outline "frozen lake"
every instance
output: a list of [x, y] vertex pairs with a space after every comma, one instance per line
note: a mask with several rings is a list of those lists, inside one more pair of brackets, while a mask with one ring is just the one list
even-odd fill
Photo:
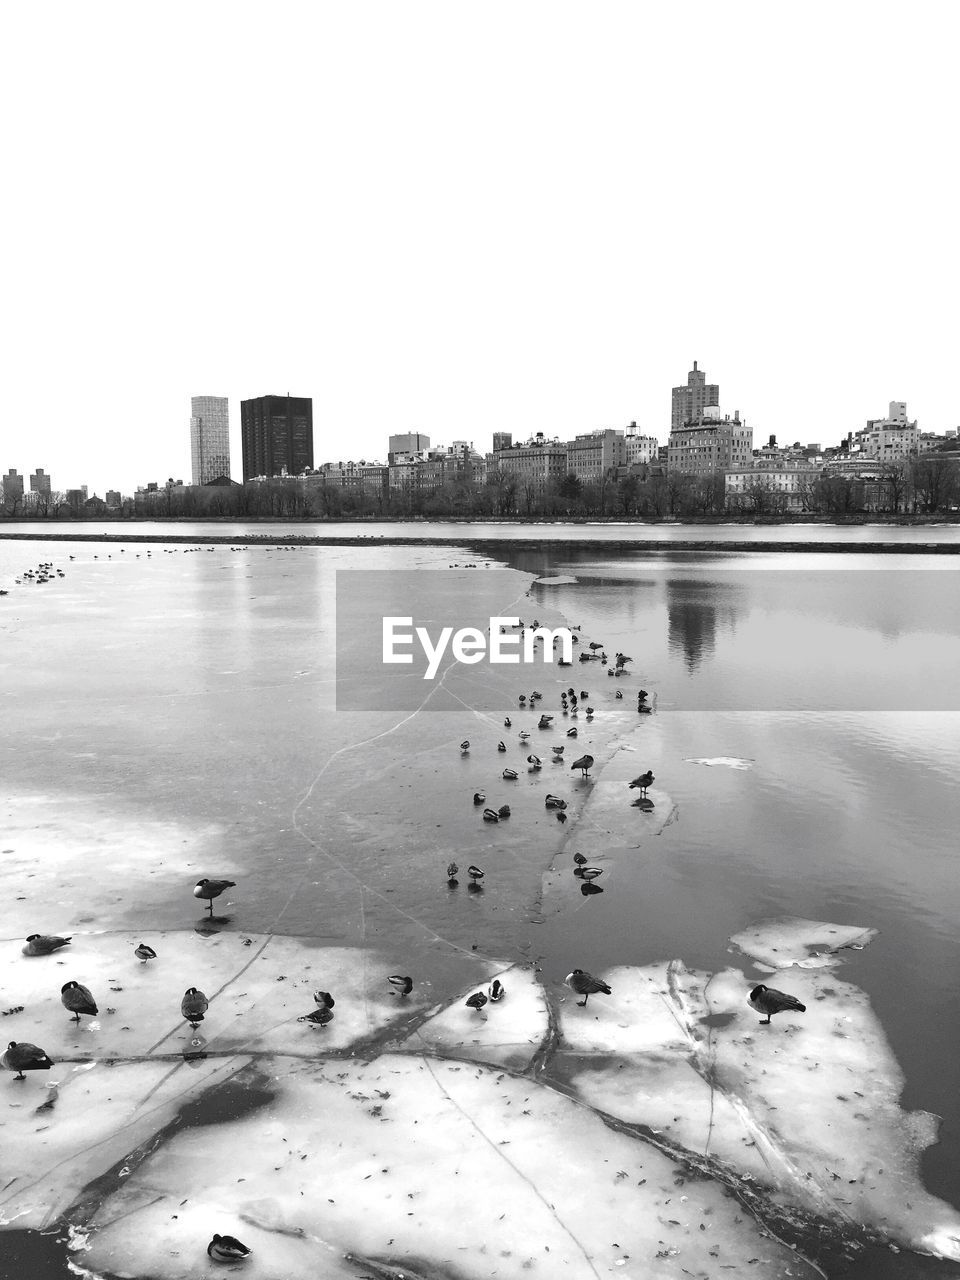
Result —
[[[602, 526], [594, 546], [544, 549], [382, 546], [280, 548], [0, 541], [0, 683], [3, 765], [3, 1040], [39, 1043], [57, 1064], [50, 1072], [0, 1076], [0, 1206], [10, 1274], [66, 1275], [63, 1223], [73, 1223], [73, 1264], [98, 1275], [191, 1276], [216, 1270], [203, 1253], [212, 1230], [234, 1233], [254, 1249], [242, 1270], [260, 1276], [684, 1275], [954, 1276], [960, 1253], [960, 1054], [957, 830], [960, 819], [960, 597], [954, 556], [604, 550], [624, 529]], [[337, 709], [335, 600], [338, 570], [421, 571], [410, 611], [447, 609], [450, 621], [509, 612], [582, 626], [582, 638], [634, 657], [623, 680], [596, 661], [526, 673], [447, 668], [443, 686], [461, 710], [393, 711], [388, 681], [372, 670], [375, 710]], [[772, 973], [769, 984], [803, 997], [808, 1010], [761, 1027], [745, 995]], [[202, 1055], [192, 1056], [178, 1001], [190, 984], [210, 995]], [[77, 1029], [56, 998], [70, 977], [91, 986], [101, 1011]], [[613, 992], [578, 1008], [562, 980], [575, 966], [607, 980]], [[930, 543], [958, 532], [863, 527], [828, 536]], [[201, 875], [234, 879], [209, 927], [191, 888]], [[22, 939], [34, 932], [74, 936], [57, 956], [22, 958]], [[857, 946], [811, 965], [836, 936], [785, 919], [852, 927]], [[328, 1028], [299, 1023], [321, 986], [338, 998]], [[463, 1005], [498, 974], [509, 994], [479, 1014]], [[561, 689], [587, 690], [595, 716], [562, 714]], [[652, 809], [635, 809], [628, 781], [650, 768]], [[483, 823], [474, 792], [512, 808], [509, 821]], [[575, 851], [603, 873], [592, 886], [573, 876]], [[585, 781], [566, 762], [588, 750], [597, 762]], [[22, 572], [50, 560], [55, 579], [31, 584]], [[758, 530], [764, 538], [806, 539], [803, 527]], [[412, 975], [411, 997], [395, 996], [387, 975]], [[566, 825], [543, 802], [548, 791], [567, 800]], [[160, 953], [144, 967], [132, 955], [141, 939]], [[469, 891], [468, 864], [485, 869], [482, 891]], [[535, 713], [517, 703], [535, 687], [544, 693]], [[656, 710], [636, 715], [641, 683]], [[451, 536], [500, 536], [452, 525]]]

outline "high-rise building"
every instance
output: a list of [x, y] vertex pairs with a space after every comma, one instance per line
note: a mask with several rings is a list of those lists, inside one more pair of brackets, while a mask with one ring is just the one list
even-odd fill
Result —
[[430, 450], [430, 436], [415, 432], [389, 435], [388, 450], [388, 464], [392, 461], [395, 455], [405, 455], [418, 453]]
[[203, 485], [221, 477], [230, 475], [230, 454], [228, 401], [227, 397], [197, 396], [191, 398], [191, 418], [190, 422], [192, 479], [193, 485]]
[[24, 477], [18, 473], [17, 469], [12, 468], [2, 476], [2, 491], [3, 499], [6, 504], [12, 504], [23, 498], [24, 490]]
[[30, 475], [30, 488], [31, 492], [42, 493], [49, 496], [51, 492], [51, 478], [49, 474], [46, 474], [43, 468], [37, 468], [37, 472]]
[[288, 396], [266, 396], [241, 402], [241, 426], [244, 481], [256, 478], [299, 474], [314, 465], [312, 407], [312, 398], [297, 398]]
[[719, 384], [706, 384], [705, 375], [694, 360], [692, 370], [688, 373], [686, 385], [672, 388], [672, 406], [671, 431], [681, 428], [690, 423], [698, 422], [702, 417], [705, 408], [719, 406]]
[[504, 449], [508, 449], [512, 447], [512, 432], [493, 432], [492, 451], [495, 454]]

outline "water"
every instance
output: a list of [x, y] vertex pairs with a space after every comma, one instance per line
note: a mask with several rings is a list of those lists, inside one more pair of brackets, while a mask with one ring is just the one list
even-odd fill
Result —
[[[237, 919], [242, 928], [387, 949], [442, 1001], [471, 980], [473, 957], [536, 960], [549, 987], [576, 965], [588, 970], [674, 958], [714, 971], [731, 962], [726, 939], [756, 919], [784, 914], [879, 927], [881, 937], [842, 971], [869, 994], [906, 1077], [903, 1105], [942, 1116], [941, 1141], [923, 1157], [927, 1189], [960, 1204], [960, 1056], [957, 828], [960, 818], [956, 571], [952, 557], [683, 552], [602, 551], [624, 531], [600, 525], [594, 548], [515, 550], [505, 540], [496, 557], [445, 546], [209, 549], [0, 542], [0, 676], [5, 847], [39, 847], [65, 859], [56, 906], [8, 871], [3, 937], [70, 927], [181, 929], [195, 918], [189, 888], [198, 875], [228, 873], [238, 881]], [[517, 729], [536, 724], [515, 702], [523, 683], [509, 670], [482, 690], [515, 723], [473, 714], [473, 673], [448, 674], [462, 712], [337, 712], [334, 661], [337, 569], [447, 570], [452, 562], [480, 567], [448, 576], [451, 621], [481, 606], [562, 617], [635, 659], [620, 702], [600, 665], [578, 665], [568, 683], [588, 687], [599, 714], [576, 742], [596, 755], [598, 783], [623, 785], [623, 810], [580, 820], [590, 788], [565, 769], [528, 776]], [[576, 848], [604, 867], [603, 896], [543, 892], [543, 872], [567, 864]], [[630, 810], [626, 781], [650, 767], [669, 799], [669, 825]], [[483, 895], [450, 894], [441, 871], [450, 857], [487, 866]], [[482, 825], [470, 799], [477, 787], [514, 809], [509, 824]], [[50, 559], [68, 575], [45, 585], [12, 585], [17, 571]], [[884, 1256], [884, 1275], [940, 1274], [937, 1264]], [[547, 788], [568, 796], [574, 820], [562, 828], [541, 803]], [[47, 1249], [18, 1236], [38, 1276], [60, 1274]], [[882, 529], [883, 540], [933, 541], [959, 530]], [[511, 599], [483, 583], [487, 566], [514, 570]], [[656, 715], [637, 718], [632, 693], [641, 681], [657, 701]], [[773, 527], [756, 536], [803, 541], [814, 529]], [[553, 712], [567, 673], [538, 681]], [[102, 882], [121, 846], [131, 861], [116, 883]], [[853, 542], [879, 540], [868, 527], [828, 531]], [[741, 759], [749, 768], [688, 763], [693, 758]], [[516, 784], [498, 781], [505, 760], [521, 772]], [[517, 531], [495, 526], [470, 533], [506, 539]], [[665, 529], [630, 526], [631, 535], [664, 537]], [[720, 541], [744, 535], [728, 527], [708, 531]], [[539, 586], [539, 575], [569, 580]]]

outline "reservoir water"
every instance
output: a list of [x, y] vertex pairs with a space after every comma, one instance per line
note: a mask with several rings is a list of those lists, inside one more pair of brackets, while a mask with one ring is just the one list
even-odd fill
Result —
[[[456, 545], [292, 546], [0, 541], [0, 708], [3, 756], [2, 919], [4, 1011], [3, 1041], [34, 1038], [19, 946], [30, 932], [73, 934], [72, 952], [47, 981], [54, 1006], [63, 974], [99, 937], [206, 936], [192, 885], [202, 875], [233, 879], [217, 940], [280, 938], [415, 977], [424, 1015], [459, 998], [492, 967], [517, 965], [536, 977], [556, 1018], [569, 970], [644, 970], [674, 960], [707, 975], [738, 967], [764, 981], [729, 941], [761, 920], [796, 918], [878, 930], [869, 946], [848, 953], [837, 977], [862, 992], [903, 1076], [890, 1085], [902, 1111], [940, 1116], [938, 1142], [923, 1143], [918, 1174], [929, 1196], [960, 1207], [960, 868], [956, 857], [960, 807], [960, 585], [953, 555], [859, 555], [856, 542], [956, 543], [960, 530], [829, 530], [851, 542], [850, 554], [723, 550], [743, 529], [710, 529], [716, 552], [683, 550], [689, 530], [651, 530], [675, 550], [604, 548], [624, 535], [617, 525], [576, 531], [589, 545], [553, 546], [557, 527], [517, 528], [448, 526]], [[397, 710], [383, 670], [370, 670], [371, 709], [353, 710], [337, 686], [337, 572], [419, 573], [409, 612], [451, 621], [511, 612], [581, 627], [580, 636], [633, 658], [622, 680], [598, 659], [563, 670], [476, 672], [445, 662], [442, 683], [458, 709]], [[0, 1264], [0, 1274], [65, 1275], [64, 1219], [94, 1242], [71, 1263], [107, 1276], [95, 1239], [112, 1222], [118, 1160], [88, 1164], [37, 1235], [6, 1212], [36, 1163], [23, 1130], [6, 1136], [0, 1208], [16, 1265]], [[957, 1275], [956, 1261], [938, 1261], [876, 1226], [852, 1249], [833, 1239], [818, 1255], [809, 1221], [794, 1218], [795, 1243], [826, 1275]], [[73, 1033], [65, 1014], [42, 1045], [56, 1062], [97, 1075], [103, 1057], [139, 1065], [140, 1054], [100, 1050], [94, 1023]], [[162, 959], [150, 973], [157, 990], [131, 1009], [102, 991], [137, 1035], [140, 1021], [165, 1036], [183, 991], [164, 987]], [[41, 1073], [0, 1079], [0, 1115], [47, 1096]], [[352, 1046], [350, 1058], [403, 1050], [414, 1024], [390, 1022]], [[586, 1060], [557, 1057], [541, 1062], [539, 1084], [567, 1096]], [[194, 1259], [131, 1262], [121, 1245], [115, 1274], [190, 1275]], [[425, 1231], [421, 1253], [439, 1275], [514, 1274], [464, 1258], [444, 1271]], [[482, 893], [447, 885], [449, 861], [484, 867]], [[583, 893], [571, 870], [575, 851], [602, 870], [602, 893]], [[237, 1103], [214, 1095], [192, 1123], [234, 1122]], [[651, 810], [633, 808], [629, 780], [652, 769]], [[472, 795], [512, 807], [509, 821], [484, 825]], [[755, 531], [761, 540], [804, 542], [818, 531], [786, 526]], [[547, 791], [564, 795], [571, 820], [562, 825], [543, 803]], [[562, 712], [560, 690], [588, 692], [575, 718]], [[65, 574], [43, 584], [22, 577], [44, 561]], [[404, 525], [363, 528], [364, 536], [418, 536]], [[569, 770], [573, 753], [595, 756], [588, 780]], [[576, 727], [560, 765], [549, 761], [549, 746]], [[534, 686], [544, 693], [535, 713], [519, 705]], [[311, 530], [255, 525], [268, 538]], [[644, 687], [653, 714], [637, 715], [636, 688]], [[537, 734], [540, 710], [555, 716], [550, 731]], [[606, 1274], [596, 1261], [564, 1274]], [[419, 526], [430, 539], [444, 538], [447, 526]], [[542, 771], [527, 771], [531, 749], [545, 759]], [[134, 1176], [150, 1186], [150, 1158]], [[614, 1275], [655, 1274], [626, 1265]]]

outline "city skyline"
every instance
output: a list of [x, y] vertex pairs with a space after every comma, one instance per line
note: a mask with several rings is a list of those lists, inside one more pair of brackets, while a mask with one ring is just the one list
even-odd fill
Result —
[[[12, 121], [9, 161], [21, 193], [7, 211], [10, 244], [3, 323], [6, 405], [0, 460], [26, 474], [42, 463], [59, 486], [120, 487], [191, 476], [183, 405], [209, 389], [229, 393], [234, 477], [239, 478], [239, 402], [270, 387], [313, 397], [315, 458], [383, 457], [387, 435], [412, 432], [489, 447], [493, 430], [563, 436], [632, 422], [665, 441], [672, 391], [695, 357], [721, 387], [721, 407], [751, 422], [758, 438], [836, 441], [903, 398], [924, 429], [941, 432], [959, 423], [952, 302], [958, 275], [952, 168], [952, 55], [960, 12], [937, 3], [909, 13], [890, 5], [806, 6], [801, 17], [760, 4], [651, 6], [614, 3], [588, 18], [564, 1], [478, 15], [456, 6], [363, 4], [336, 12], [297, 5], [266, 16], [250, 6], [213, 3], [192, 15], [190, 40], [143, 8], [80, 10], [54, 1], [10, 11], [8, 40], [19, 51], [0, 90]], [[285, 91], [254, 99], [243, 68], [282, 59]], [[297, 198], [278, 200], [275, 183], [247, 175], [290, 173]], [[683, 49], [682, 93], [677, 85], [676, 50]], [[177, 96], [173, 83], [203, 87]]]

